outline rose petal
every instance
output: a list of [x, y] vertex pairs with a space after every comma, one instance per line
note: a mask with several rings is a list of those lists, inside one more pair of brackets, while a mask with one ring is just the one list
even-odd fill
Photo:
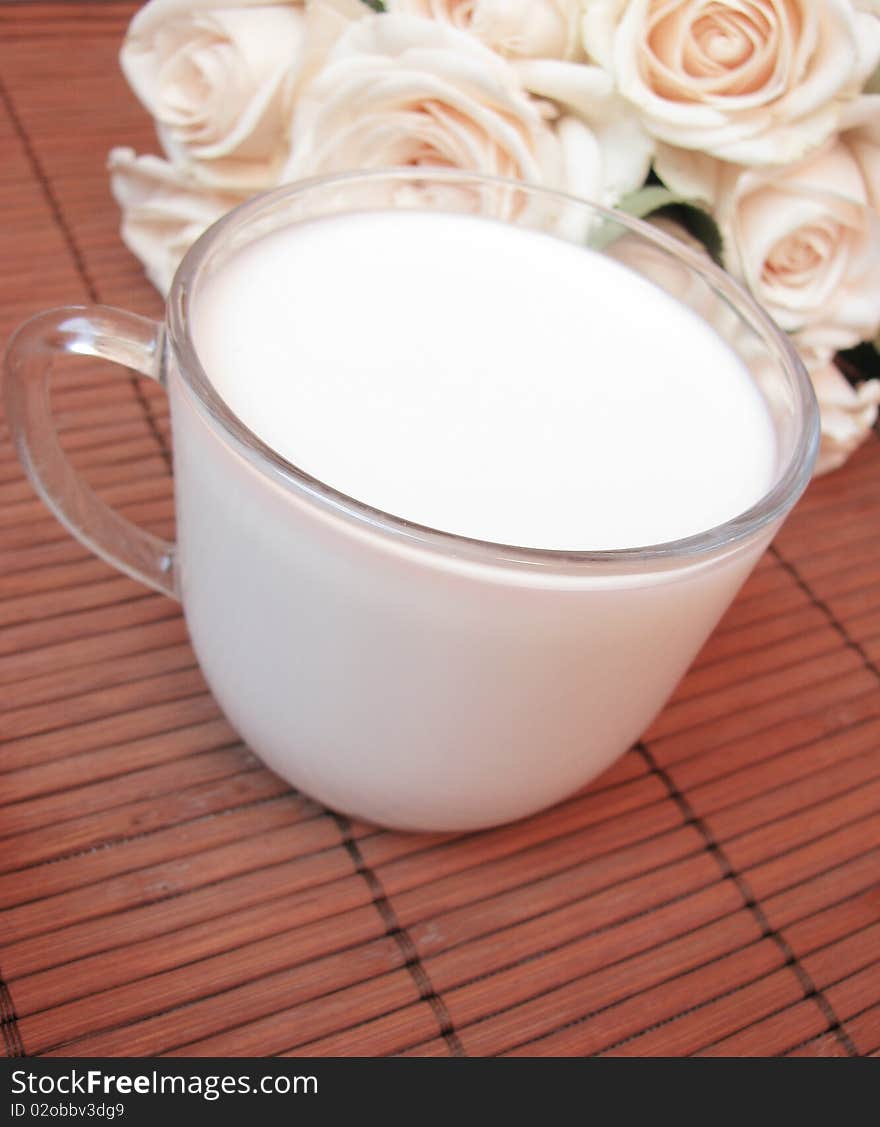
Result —
[[584, 13], [583, 34], [588, 54], [612, 74], [622, 96], [632, 104], [647, 130], [667, 145], [701, 152], [732, 163], [767, 165], [791, 164], [823, 146], [837, 130], [843, 105], [857, 93], [870, 62], [879, 54], [880, 20], [855, 10], [848, 0], [754, 0], [725, 4], [712, 0], [590, 0]]
[[867, 381], [854, 388], [831, 361], [817, 364], [809, 369], [820, 410], [821, 444], [815, 472], [820, 475], [839, 467], [867, 437], [877, 420], [880, 401], [880, 380], [875, 379]]
[[152, 155], [136, 156], [131, 148], [114, 148], [108, 156], [108, 168], [111, 174], [111, 190], [123, 213], [121, 235], [126, 245], [142, 262], [149, 278], [163, 295], [167, 293], [179, 262], [195, 240], [213, 223], [241, 201], [242, 197], [229, 194], [209, 193], [167, 162]]

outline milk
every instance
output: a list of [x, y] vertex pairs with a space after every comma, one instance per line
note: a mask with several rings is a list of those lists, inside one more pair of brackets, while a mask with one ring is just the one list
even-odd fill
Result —
[[[291, 463], [344, 494], [412, 522], [503, 544], [584, 549], [655, 543], [713, 526], [756, 501], [773, 476], [775, 452], [770, 416], [736, 356], [697, 318], [617, 263], [542, 235], [477, 219], [434, 214], [382, 214], [327, 218], [264, 237], [213, 264], [187, 299], [192, 332], [204, 369], [224, 400], [256, 434]], [[310, 796], [361, 818], [408, 829], [466, 830], [520, 817], [571, 794], [625, 751], [657, 713], [772, 536], [775, 524], [701, 554], [583, 564], [564, 557], [520, 558], [508, 549], [434, 541], [358, 514], [235, 440], [195, 393], [172, 348], [166, 376], [172, 411], [181, 595], [193, 644], [210, 686], [234, 727], [265, 761]]]
[[718, 525], [746, 509], [768, 490], [775, 468], [775, 438], [766, 406], [739, 358], [696, 315], [614, 260], [543, 233], [464, 215], [424, 212], [357, 213], [290, 226], [239, 251], [205, 282], [192, 306], [192, 331], [201, 362], [220, 395], [249, 428], [291, 463], [344, 494], [406, 520], [477, 539], [530, 547], [575, 550], [636, 547], [681, 538]]

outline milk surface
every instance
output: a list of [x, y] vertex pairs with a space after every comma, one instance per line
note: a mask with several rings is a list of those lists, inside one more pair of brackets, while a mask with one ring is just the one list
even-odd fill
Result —
[[344, 494], [409, 521], [483, 540], [532, 547], [574, 550], [638, 547], [688, 536], [724, 522], [756, 502], [772, 484], [777, 452], [769, 412], [740, 359], [703, 321], [648, 282], [607, 257], [541, 233], [481, 218], [433, 212], [354, 213], [291, 226], [239, 250], [199, 287], [191, 314], [193, 338], [203, 366], [220, 395], [246, 425], [287, 460]]

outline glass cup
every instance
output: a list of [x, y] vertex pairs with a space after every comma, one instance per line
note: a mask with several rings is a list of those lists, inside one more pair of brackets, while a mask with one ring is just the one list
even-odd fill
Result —
[[[809, 480], [818, 446], [818, 412], [809, 379], [786, 338], [748, 295], [704, 256], [642, 221], [553, 191], [451, 170], [402, 169], [344, 175], [293, 184], [247, 202], [213, 226], [186, 255], [171, 286], [165, 325], [106, 307], [69, 307], [40, 314], [21, 327], [8, 347], [6, 388], [8, 417], [26, 472], [51, 511], [88, 547], [129, 575], [182, 602], [196, 655], [220, 706], [254, 751], [290, 783], [332, 807], [380, 824], [418, 830], [468, 830], [516, 819], [560, 800], [592, 779], [627, 749], [657, 714]], [[773, 486], [748, 512], [685, 539], [637, 548], [581, 552], [533, 549], [486, 542], [415, 525], [343, 494], [281, 457], [247, 428], [218, 395], [194, 350], [187, 310], [203, 279], [237, 249], [282, 227], [321, 216], [390, 207], [479, 213], [547, 231], [613, 255], [704, 316], [745, 362], [766, 402], [777, 434], [778, 462]], [[66, 462], [49, 415], [48, 380], [56, 353], [104, 357], [162, 383], [170, 398], [178, 543], [167, 543], [131, 524], [97, 498]]]

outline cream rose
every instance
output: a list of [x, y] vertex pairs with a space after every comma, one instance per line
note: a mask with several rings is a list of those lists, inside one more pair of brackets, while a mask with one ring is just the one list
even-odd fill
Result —
[[384, 0], [387, 12], [415, 15], [440, 21], [472, 34], [498, 53], [511, 58], [554, 58], [571, 60], [583, 58], [580, 25], [585, 0]]
[[519, 80], [528, 92], [551, 103], [586, 124], [594, 136], [601, 163], [600, 185], [591, 196], [607, 204], [615, 204], [625, 195], [642, 186], [649, 170], [654, 150], [654, 141], [644, 130], [633, 111], [615, 92], [606, 72], [595, 66], [552, 59], [523, 59], [514, 63]]
[[152, 155], [136, 156], [131, 148], [116, 148], [109, 154], [108, 165], [111, 176], [111, 190], [122, 211], [121, 235], [125, 244], [141, 261], [150, 280], [163, 295], [167, 294], [176, 269], [187, 250], [206, 229], [245, 197], [231, 193], [212, 192], [193, 182], [168, 162]]
[[875, 212], [880, 214], [880, 94], [864, 95], [847, 106], [843, 116], [841, 143], [845, 145], [860, 170], [863, 187], [870, 205]]
[[[394, 165], [445, 167], [495, 174], [562, 189], [591, 198], [607, 198], [607, 157], [602, 140], [580, 117], [560, 111], [553, 103], [529, 97], [516, 68], [469, 35], [444, 24], [404, 15], [387, 14], [351, 25], [340, 38], [321, 69], [299, 98], [292, 126], [292, 156], [283, 173], [288, 180], [338, 171]], [[629, 179], [634, 187], [647, 166], [643, 153], [624, 158], [630, 167]], [[628, 179], [619, 169], [614, 170], [616, 185]]]
[[829, 357], [805, 357], [820, 408], [821, 442], [816, 468], [817, 475], [828, 472], [842, 465], [850, 455], [866, 438], [877, 420], [880, 403], [880, 380], [874, 379], [866, 381], [854, 388]]
[[848, 0], [740, 0], [736, 3], [713, 0], [590, 0], [586, 7], [583, 27], [586, 52], [613, 75], [621, 93], [637, 110], [646, 128], [660, 140], [741, 164], [782, 164], [797, 161], [824, 143], [838, 128], [842, 106], [859, 92], [880, 59], [880, 21], [875, 13], [854, 7]]
[[661, 148], [657, 155], [657, 171], [673, 190], [706, 203], [718, 222], [723, 240], [724, 265], [743, 281], [781, 327], [793, 334], [800, 348], [823, 349], [829, 354], [874, 336], [880, 326], [880, 218], [876, 210], [880, 187], [880, 95], [863, 96], [847, 110], [850, 126], [837, 139], [804, 161], [785, 168], [748, 169], [715, 161], [700, 154]]
[[160, 141], [168, 157], [206, 187], [253, 192], [275, 184], [288, 154], [288, 126], [296, 85], [316, 63], [315, 57], [332, 37], [332, 30], [369, 11], [356, 0], [311, 0], [306, 6], [293, 0], [152, 0], [134, 16], [120, 54], [121, 67], [134, 91], [155, 120]]

